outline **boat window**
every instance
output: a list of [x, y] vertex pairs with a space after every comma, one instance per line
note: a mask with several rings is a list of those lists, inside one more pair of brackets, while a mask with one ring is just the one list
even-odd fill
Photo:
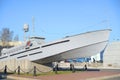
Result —
[[42, 53], [42, 51], [38, 52], [29, 54], [29, 56], [37, 54]]
[[13, 54], [9, 55], [12, 56], [17, 55], [25, 52], [37, 49], [41, 48], [39, 47], [37, 47], [35, 48], [23, 51]]
[[63, 43], [71, 41], [69, 40], [63, 40], [65, 41], [61, 41], [49, 44], [41, 46], [43, 47], [41, 48], [53, 45]]
[[25, 55], [21, 56], [16, 58], [22, 58], [27, 56], [28, 55]]
[[0, 59], [3, 59], [9, 57], [7, 56], [3, 56], [5, 57], [1, 57]]
[[25, 51], [29, 51], [34, 50], [39, 48], [41, 47], [35, 47], [37, 48], [33, 48]]

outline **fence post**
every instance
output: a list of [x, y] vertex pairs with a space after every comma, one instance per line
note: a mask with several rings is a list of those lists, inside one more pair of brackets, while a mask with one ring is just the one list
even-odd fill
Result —
[[72, 64], [70, 64], [70, 71], [72, 71]]
[[4, 74], [7, 74], [7, 65], [5, 65]]
[[20, 75], [20, 66], [18, 66], [18, 75]]
[[55, 67], [55, 74], [57, 74], [58, 68], [58, 64], [56, 64]]
[[74, 65], [72, 64], [70, 64], [70, 69], [74, 74], [75, 70]]
[[55, 62], [53, 64], [53, 72], [54, 70], [56, 75], [57, 74], [58, 68], [58, 64], [59, 63]]
[[75, 71], [74, 64], [72, 64], [72, 71], [74, 74]]
[[36, 76], [36, 66], [34, 66], [34, 76]]
[[87, 71], [87, 65], [85, 63], [84, 68], [84, 70]]

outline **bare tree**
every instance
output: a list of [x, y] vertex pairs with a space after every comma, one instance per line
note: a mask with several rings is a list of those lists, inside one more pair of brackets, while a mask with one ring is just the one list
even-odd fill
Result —
[[9, 28], [3, 28], [0, 34], [0, 38], [2, 43], [4, 47], [7, 46], [9, 46], [9, 42], [12, 41], [13, 33], [13, 31], [10, 31]]
[[14, 41], [19, 41], [19, 36], [17, 34], [14, 38]]

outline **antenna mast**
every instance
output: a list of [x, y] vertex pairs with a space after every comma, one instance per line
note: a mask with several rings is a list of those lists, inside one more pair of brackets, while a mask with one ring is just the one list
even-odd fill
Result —
[[24, 24], [23, 28], [24, 32], [24, 41], [26, 41], [26, 34], [29, 30], [29, 25], [28, 24]]
[[34, 21], [34, 16], [32, 17], [32, 21], [33, 33], [33, 37], [35, 34], [35, 30], [34, 23], [35, 19]]

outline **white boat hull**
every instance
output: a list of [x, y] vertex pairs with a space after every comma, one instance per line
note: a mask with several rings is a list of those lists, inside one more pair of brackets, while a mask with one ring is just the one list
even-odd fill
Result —
[[[43, 49], [44, 52], [40, 54], [38, 54], [32, 58], [32, 57], [30, 58], [32, 62], [33, 61], [39, 63], [46, 63], [50, 62], [63, 60], [68, 59], [76, 58], [85, 57], [89, 57], [96, 54], [101, 52], [104, 49], [108, 42], [108, 39], [110, 30], [102, 30], [104, 31], [99, 31], [91, 32], [83, 34], [77, 35], [71, 37], [65, 38], [61, 40], [55, 42], [66, 41], [64, 43], [52, 45], [45, 47]], [[69, 40], [68, 43], [67, 40], [68, 40]]]
[[20, 51], [16, 53], [14, 53], [0, 57], [0, 60], [4, 60], [14, 58], [17, 60], [26, 59], [30, 59], [28, 60], [33, 61], [37, 63], [48, 63], [50, 62], [63, 60], [68, 59], [84, 57], [89, 57], [96, 54], [101, 52], [104, 49], [108, 42], [110, 30], [108, 29], [106, 30], [102, 30], [89, 32], [85, 33], [72, 36], [67, 37], [62, 39], [47, 43], [39, 45], [33, 46], [32, 45], [29, 49], [25, 49], [25, 50], [20, 52]]
[[37, 60], [34, 62], [41, 63], [45, 63], [57, 61], [69, 59], [79, 58], [84, 57], [89, 57], [96, 54], [96, 53], [100, 53], [102, 49], [103, 50], [104, 49], [107, 43], [108, 42], [102, 42], [100, 43], [94, 44], [87, 46], [78, 48], [64, 52], [59, 54], [55, 55], [45, 58]]

